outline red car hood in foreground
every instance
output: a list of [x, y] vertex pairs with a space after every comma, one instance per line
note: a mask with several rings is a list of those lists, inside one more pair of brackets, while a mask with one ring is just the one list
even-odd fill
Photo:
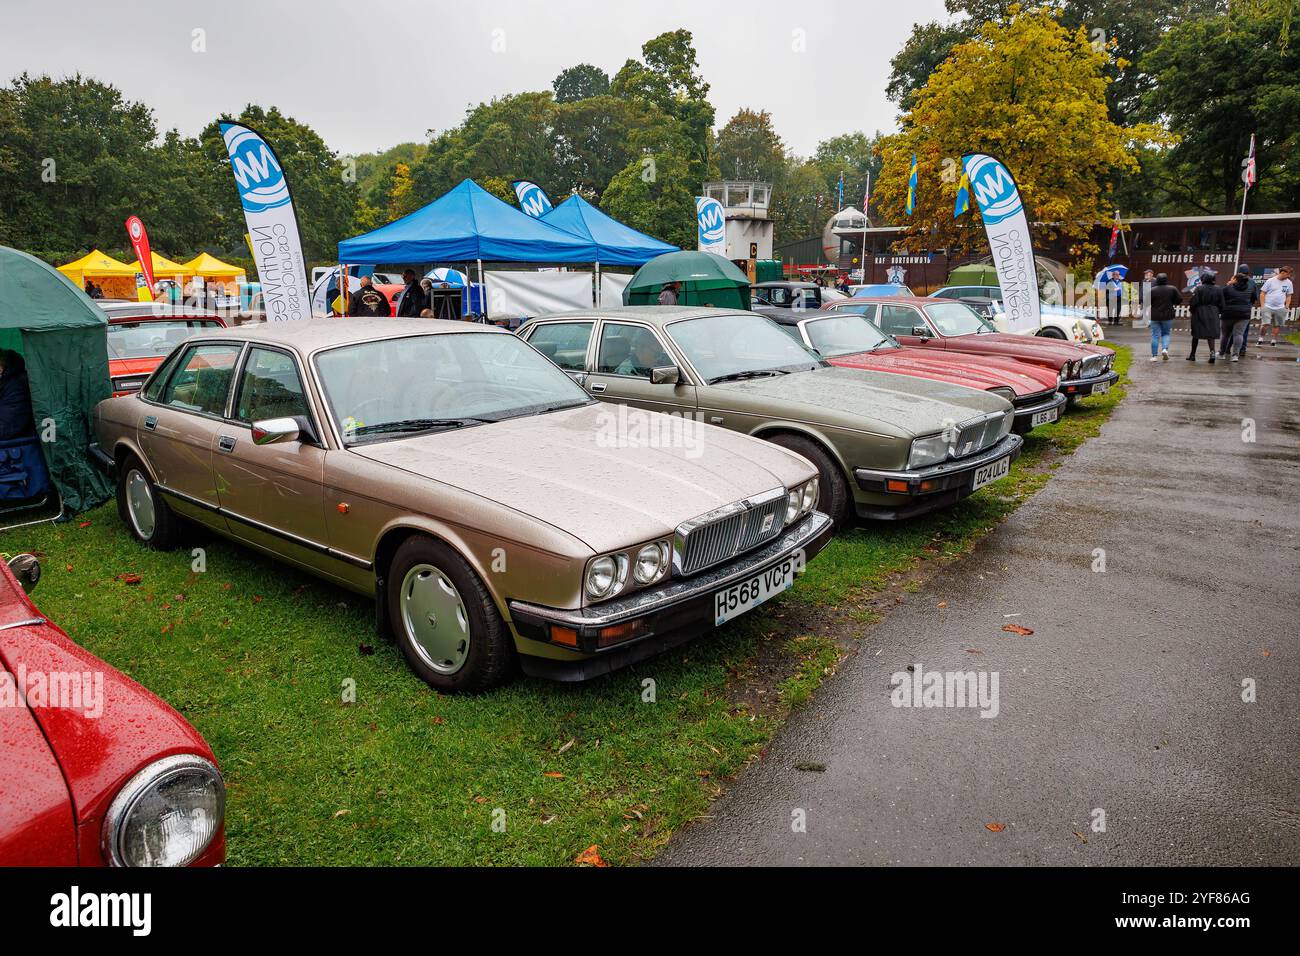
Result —
[[1109, 354], [1112, 350], [1088, 344], [1067, 342], [1043, 337], [992, 332], [942, 337], [942, 348], [948, 352], [958, 351], [984, 355], [997, 355], [1024, 360], [1059, 370], [1065, 363], [1083, 358], [1091, 354]]
[[902, 347], [881, 349], [832, 357], [827, 360], [834, 365], [921, 377], [984, 390], [1000, 387], [1012, 387], [1017, 397], [1053, 390], [1058, 386], [1056, 373], [1041, 365], [1008, 358], [969, 355], [964, 353], [936, 352], [921, 348]]
[[[153, 761], [175, 754], [196, 754], [217, 763], [203, 737], [170, 706], [72, 641], [58, 626], [46, 620], [24, 593], [7, 568], [0, 564], [0, 675], [6, 696], [0, 703], [0, 865], [104, 865], [100, 844], [103, 819], [116, 793], [128, 779]], [[36, 698], [34, 687], [57, 675], [59, 680], [80, 674], [83, 687], [96, 688], [100, 693], [85, 695], [81, 708], [50, 706]], [[193, 866], [216, 865], [224, 859], [224, 833], [220, 833]], [[10, 699], [20, 679], [25, 680], [28, 704]]]

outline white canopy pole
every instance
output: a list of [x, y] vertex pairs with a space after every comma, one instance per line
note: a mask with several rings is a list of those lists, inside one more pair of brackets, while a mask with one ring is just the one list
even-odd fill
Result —
[[602, 293], [601, 286], [601, 280], [600, 263], [597, 259], [595, 262], [595, 292], [594, 299], [596, 307], [600, 309], [602, 302], [601, 297]]
[[483, 310], [482, 318], [485, 322], [488, 316], [487, 307], [486, 289], [484, 283], [482, 260], [480, 258], [476, 260], [479, 278], [480, 292], [480, 303]]

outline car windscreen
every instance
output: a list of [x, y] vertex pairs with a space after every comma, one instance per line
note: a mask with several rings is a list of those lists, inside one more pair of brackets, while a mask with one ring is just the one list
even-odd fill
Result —
[[898, 347], [896, 340], [879, 330], [876, 326], [860, 315], [853, 313], [809, 320], [805, 324], [811, 344], [823, 356], [830, 357]]
[[325, 397], [335, 422], [348, 444], [496, 421], [586, 404], [592, 399], [561, 370], [515, 336], [506, 333], [470, 332], [419, 335], [340, 346], [317, 354], [315, 364]]
[[944, 301], [926, 305], [926, 313], [943, 336], [956, 336], [982, 332], [993, 332], [995, 328], [964, 303]]
[[221, 323], [214, 320], [156, 319], [110, 323], [107, 332], [107, 346], [109, 359], [125, 359], [162, 357], [168, 355], [182, 342], [197, 332], [222, 328]]
[[811, 369], [822, 364], [817, 356], [782, 330], [775, 322], [757, 315], [737, 313], [709, 316], [675, 322], [666, 327], [666, 331], [706, 382]]

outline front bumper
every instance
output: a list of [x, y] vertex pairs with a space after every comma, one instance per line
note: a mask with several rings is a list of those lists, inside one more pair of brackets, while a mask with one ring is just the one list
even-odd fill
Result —
[[874, 495], [889, 495], [891, 504], [856, 502], [856, 510], [859, 517], [883, 520], [898, 520], [913, 517], [951, 504], [973, 493], [974, 472], [1006, 456], [1015, 461], [1023, 449], [1024, 439], [1014, 432], [1007, 435], [991, 448], [972, 456], [919, 469], [902, 471], [887, 471], [859, 468], [854, 471], [855, 480], [862, 491]]
[[1059, 392], [1050, 393], [1046, 399], [1035, 401], [1030, 404], [1014, 406], [1014, 414], [1013, 431], [1019, 434], [1024, 434], [1034, 427], [1033, 422], [1035, 417], [1041, 413], [1057, 410], [1057, 421], [1059, 418], [1060, 410], [1067, 402], [1067, 396]]
[[[521, 666], [526, 674], [562, 681], [584, 681], [661, 653], [715, 627], [715, 596], [718, 591], [768, 570], [802, 550], [805, 560], [811, 559], [829, 542], [832, 532], [832, 519], [816, 510], [767, 544], [715, 568], [619, 599], [576, 610], [557, 609], [511, 600], [509, 606], [513, 625], [521, 637], [550, 644], [551, 626], [572, 630], [577, 636], [577, 652], [583, 656], [563, 659], [520, 654]], [[636, 637], [607, 647], [599, 646], [603, 634], [615, 628], [635, 628]]]
[[1086, 397], [1093, 394], [1098, 390], [1103, 391], [1107, 390], [1118, 381], [1119, 375], [1113, 369], [1100, 375], [1086, 378], [1066, 380], [1061, 381], [1058, 386], [1058, 391], [1068, 397]]

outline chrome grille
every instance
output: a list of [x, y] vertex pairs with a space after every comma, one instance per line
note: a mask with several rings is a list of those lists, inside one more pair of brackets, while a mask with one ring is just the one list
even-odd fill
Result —
[[960, 458], [977, 453], [991, 446], [1001, 439], [1009, 429], [1011, 421], [1014, 417], [1012, 410], [1006, 413], [994, 412], [959, 424], [957, 439], [951, 457]]
[[677, 526], [674, 538], [674, 572], [688, 575], [723, 562], [775, 538], [783, 530], [787, 493], [786, 489], [778, 488], [750, 498], [728, 504]]

